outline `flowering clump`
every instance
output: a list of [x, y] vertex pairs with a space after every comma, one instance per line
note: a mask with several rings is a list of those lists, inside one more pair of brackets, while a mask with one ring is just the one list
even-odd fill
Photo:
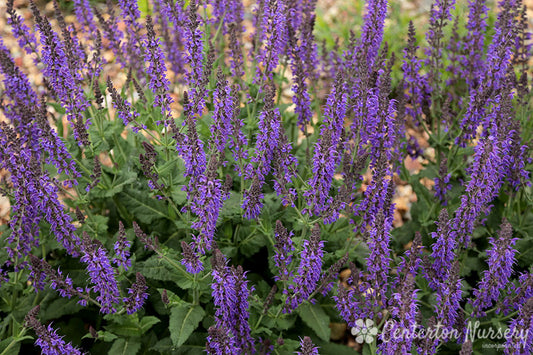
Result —
[[[200, 351], [220, 355], [333, 353], [351, 345], [364, 354], [479, 353], [489, 346], [505, 347], [507, 354], [532, 353], [533, 299], [531, 183], [532, 164], [531, 37], [527, 7], [519, 0], [483, 1], [434, 0], [427, 15], [428, 29], [422, 34], [418, 20], [395, 22], [388, 9], [402, 10], [402, 19], [412, 13], [397, 1], [365, 0], [364, 7], [311, 0], [228, 0], [74, 1], [66, 3], [6, 0], [0, 7], [7, 25], [0, 29], [0, 315], [0, 353], [27, 353], [31, 336], [44, 354], [113, 353], [186, 353]], [[486, 334], [496, 334], [489, 344]]]

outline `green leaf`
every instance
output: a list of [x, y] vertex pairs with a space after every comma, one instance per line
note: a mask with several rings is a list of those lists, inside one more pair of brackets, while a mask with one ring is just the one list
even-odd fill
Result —
[[160, 322], [160, 321], [161, 320], [154, 316], [145, 316], [147, 317], [143, 317], [140, 323], [141, 331], [143, 334], [147, 331], [154, 325]]
[[97, 332], [97, 337], [95, 338], [89, 333], [88, 333], [81, 338], [83, 339], [87, 338], [92, 339], [96, 339], [101, 340], [105, 342], [110, 342], [118, 338], [117, 335], [107, 331], [106, 331], [101, 330]]
[[141, 343], [137, 340], [129, 339], [124, 339], [122, 338], [115, 341], [112, 346], [108, 353], [110, 355], [136, 355], [138, 351], [139, 351], [141, 347]]
[[149, 14], [150, 14], [150, 10], [149, 1], [147, 0], [139, 0], [137, 1], [138, 3], [139, 11], [145, 16]]
[[135, 219], [143, 223], [149, 224], [158, 219], [164, 218], [168, 218], [167, 209], [163, 202], [148, 197], [143, 192], [131, 189], [128, 189], [119, 194], [119, 199], [123, 202], [129, 213], [134, 215]]
[[230, 219], [235, 218], [241, 218], [242, 211], [241, 206], [241, 198], [240, 194], [235, 192], [231, 192], [229, 199], [225, 201], [219, 215], [220, 220]]
[[300, 342], [296, 340], [290, 339], [284, 339], [284, 344], [277, 349], [276, 350], [277, 353], [281, 355], [293, 355], [300, 347]]
[[314, 341], [314, 344], [319, 347], [319, 353], [325, 354], [346, 355], [357, 355], [358, 353], [352, 348], [348, 346], [331, 342], [324, 342], [317, 340], [318, 341]]
[[18, 355], [19, 353], [21, 344], [19, 343], [23, 340], [31, 337], [29, 336], [18, 338], [11, 336], [4, 340], [0, 341], [0, 354], [3, 355]]
[[66, 110], [60, 105], [62, 104], [51, 102], [47, 102], [47, 105], [52, 107], [56, 111], [60, 114], [65, 114], [66, 112]]
[[315, 305], [308, 303], [303, 303], [297, 310], [297, 312], [306, 325], [313, 329], [318, 336], [325, 341], [329, 340], [331, 331], [329, 327], [330, 319], [324, 311], [319, 305]]
[[137, 174], [131, 171], [127, 172], [122, 172], [119, 176], [114, 178], [108, 186], [106, 183], [99, 183], [96, 188], [91, 190], [91, 194], [96, 197], [103, 198], [113, 197], [115, 195], [123, 191], [125, 187], [137, 180]]
[[164, 291], [166, 291], [169, 302], [169, 305], [172, 306], [183, 304], [184, 302], [180, 297], [173, 292], [169, 290], [161, 289], [163, 288], [158, 288], [158, 290], [161, 294], [162, 295]]
[[169, 324], [169, 328], [173, 344], [178, 347], [185, 343], [194, 330], [196, 329], [206, 313], [203, 308], [197, 305], [193, 306], [189, 305], [181, 305], [181, 306], [172, 307]]
[[53, 319], [57, 319], [65, 315], [75, 314], [85, 307], [78, 304], [76, 298], [66, 299], [68, 298], [58, 298], [42, 309], [40, 316], [41, 321], [47, 321]]
[[155, 280], [166, 281], [172, 281], [174, 273], [168, 264], [163, 261], [156, 256], [154, 256], [143, 262], [139, 262], [138, 265], [140, 271], [146, 278], [150, 278]]
[[267, 243], [267, 238], [263, 235], [258, 233], [250, 235], [243, 239], [239, 242], [239, 251], [248, 258], [255, 254], [259, 251], [261, 247], [265, 246]]

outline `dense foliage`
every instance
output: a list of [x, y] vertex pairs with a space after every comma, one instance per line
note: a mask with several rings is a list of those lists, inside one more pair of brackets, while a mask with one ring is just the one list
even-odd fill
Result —
[[[512, 354], [531, 354], [533, 345], [533, 216], [530, 177], [531, 98], [528, 75], [531, 53], [526, 10], [518, 0], [503, 0], [492, 9], [482, 0], [468, 2], [468, 17], [456, 16], [455, 0], [434, 0], [424, 40], [410, 22], [402, 51], [394, 54], [384, 39], [388, 0], [368, 0], [361, 27], [334, 43], [316, 38], [314, 0], [261, 0], [249, 10], [238, 0], [187, 1], [155, 0], [140, 9], [136, 0], [119, 0], [117, 4], [90, 4], [88, 0], [73, 0], [76, 24], [69, 24], [57, 2], [52, 18], [30, 0], [33, 17], [25, 20], [8, 0], [6, 18], [20, 48], [9, 48], [0, 37], [1, 119], [0, 126], [0, 162], [3, 169], [2, 190], [12, 205], [0, 239], [0, 353], [92, 354], [253, 354], [449, 353], [502, 350]], [[39, 70], [38, 81], [12, 56], [21, 49]], [[398, 194], [412, 189], [411, 206], [396, 206]], [[488, 338], [474, 330], [501, 332]]]

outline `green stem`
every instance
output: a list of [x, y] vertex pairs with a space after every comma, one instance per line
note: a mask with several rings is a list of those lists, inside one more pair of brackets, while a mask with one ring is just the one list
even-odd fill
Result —
[[184, 274], [189, 280], [195, 281], [187, 271], [180, 265], [176, 263], [176, 262], [169, 258], [160, 251], [156, 249], [156, 253], [167, 262], [174, 267]]
[[19, 338], [21, 338], [24, 334], [26, 332], [26, 328], [24, 326], [16, 337], [14, 337], [14, 338], [2, 352], [0, 355], [6, 355], [10, 353], [10, 349], [18, 342], [19, 342]]

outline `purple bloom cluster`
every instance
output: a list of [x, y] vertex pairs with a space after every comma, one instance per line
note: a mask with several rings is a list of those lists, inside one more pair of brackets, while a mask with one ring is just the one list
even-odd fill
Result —
[[3, 168], [11, 172], [11, 179], [15, 194], [14, 198], [16, 202], [13, 207], [10, 223], [12, 233], [8, 238], [8, 242], [18, 244], [8, 248], [9, 256], [17, 258], [28, 254], [32, 247], [38, 245], [38, 224], [44, 218], [49, 224], [58, 241], [62, 244], [71, 255], [78, 256], [77, 250], [79, 239], [74, 233], [75, 229], [71, 223], [71, 218], [64, 210], [58, 198], [58, 188], [47, 172], [43, 171], [38, 161], [39, 157], [28, 148], [23, 141], [24, 137], [18, 137], [14, 129], [4, 122], [0, 124], [0, 159]]
[[278, 65], [280, 55], [284, 54], [287, 43], [287, 30], [285, 18], [286, 10], [284, 1], [278, 0], [264, 0], [262, 9], [260, 29], [257, 23], [257, 30], [259, 35], [255, 38], [258, 49], [257, 61], [259, 65], [256, 68], [255, 82], [260, 84], [260, 88], [265, 83], [272, 79], [274, 71]]
[[275, 248], [274, 262], [279, 271], [279, 274], [275, 276], [275, 280], [288, 281], [293, 274], [289, 272], [288, 267], [292, 261], [292, 253], [294, 250], [293, 242], [291, 238], [293, 236], [293, 232], [288, 232], [288, 231], [279, 220], [276, 222], [275, 233], [276, 242], [274, 246]]
[[507, 337], [507, 343], [505, 349], [505, 354], [510, 354], [523, 355], [530, 354], [533, 350], [533, 337], [530, 336], [533, 331], [533, 298], [530, 298], [522, 304], [519, 310], [517, 317], [513, 319], [509, 327], [511, 336]]
[[46, 280], [48, 280], [51, 289], [56, 290], [61, 297], [69, 298], [76, 296], [80, 298], [78, 304], [86, 306], [90, 300], [89, 289], [84, 289], [80, 287], [74, 287], [72, 279], [68, 276], [63, 276], [63, 272], [59, 269], [55, 270], [51, 265], [44, 260], [42, 260], [30, 254], [30, 274], [29, 279], [32, 283], [36, 291], [43, 291], [46, 284]]
[[373, 299], [386, 305], [386, 295], [388, 287], [388, 277], [390, 270], [390, 266], [391, 260], [389, 256], [390, 252], [389, 243], [390, 245], [390, 231], [392, 227], [392, 219], [384, 215], [382, 211], [379, 211], [372, 224], [368, 233], [368, 239], [367, 243], [370, 250], [370, 253], [366, 260], [368, 275], [368, 290]]
[[311, 337], [306, 336], [300, 340], [300, 351], [297, 352], [298, 355], [319, 355], [318, 349], [319, 348], [313, 345]]
[[92, 8], [96, 17], [102, 29], [103, 36], [108, 42], [107, 48], [111, 49], [118, 63], [124, 68], [128, 67], [128, 63], [126, 59], [126, 56], [122, 50], [122, 41], [124, 36], [122, 32], [118, 30], [117, 19], [115, 15], [115, 9], [113, 5], [110, 1], [107, 1], [107, 11], [106, 11], [109, 16], [106, 20], [98, 9], [95, 7]]
[[56, 330], [50, 324], [46, 327], [37, 320], [36, 316], [39, 312], [41, 306], [36, 306], [25, 316], [25, 325], [33, 329], [38, 337], [34, 345], [40, 346], [42, 354], [47, 355], [63, 355], [61, 354], [82, 355], [81, 351], [70, 344], [65, 342], [62, 337], [58, 335]]
[[217, 333], [224, 330], [229, 338], [222, 342], [219, 336], [212, 336], [209, 342], [213, 341], [213, 344], [208, 344], [208, 349], [213, 348], [217, 355], [221, 346], [227, 347], [233, 346], [231, 353], [251, 353], [254, 346], [254, 340], [250, 334], [251, 329], [248, 323], [249, 314], [248, 310], [249, 306], [248, 300], [250, 293], [253, 289], [249, 289], [246, 280], [246, 275], [241, 266], [235, 267], [231, 267], [227, 266], [227, 261], [224, 255], [217, 249], [215, 248], [212, 261], [213, 267], [212, 273], [213, 281], [211, 286], [213, 290], [212, 294], [215, 306], [216, 306], [215, 317]]
[[30, 149], [36, 154], [43, 152], [49, 152], [45, 162], [55, 165], [59, 173], [64, 172], [68, 175], [75, 177], [79, 176], [69, 152], [66, 150], [65, 146], [54, 130], [50, 126], [47, 116], [46, 106], [44, 100], [40, 102], [31, 86], [27, 77], [14, 63], [9, 51], [4, 45], [0, 37], [0, 71], [3, 75], [4, 91], [4, 101], [2, 104], [4, 114], [9, 118], [11, 122], [26, 140]]
[[342, 157], [342, 152], [341, 137], [343, 129], [343, 125], [347, 107], [347, 97], [343, 80], [341, 73], [337, 77], [336, 82], [327, 99], [324, 124], [321, 129], [320, 136], [315, 146], [313, 162], [313, 174], [308, 183], [311, 188], [303, 194], [307, 199], [308, 211], [314, 215], [319, 215], [325, 211], [332, 201], [330, 191], [334, 175]]
[[429, 28], [426, 34], [426, 38], [429, 45], [426, 50], [427, 59], [425, 64], [427, 65], [429, 70], [426, 79], [431, 88], [433, 88], [433, 84], [440, 85], [440, 71], [442, 67], [442, 50], [444, 46], [444, 34], [443, 29], [452, 18], [451, 12], [454, 8], [455, 4], [455, 0], [435, 0], [431, 7], [430, 13]]
[[[250, 188], [244, 192], [242, 208], [243, 208], [245, 217], [250, 219], [257, 218], [262, 208], [262, 201], [263, 195], [261, 190], [267, 176], [272, 171], [276, 178], [274, 185], [277, 194], [283, 196], [284, 204], [291, 204], [295, 196], [295, 191], [287, 188], [295, 174], [292, 167], [296, 162], [290, 151], [292, 146], [287, 141], [281, 122], [281, 116], [278, 108], [274, 107], [275, 86], [269, 84], [265, 92], [265, 104], [263, 110], [259, 118], [259, 133], [257, 137], [255, 156], [251, 157], [251, 162], [246, 166], [245, 175], [247, 179], [252, 180], [252, 184]], [[252, 163], [258, 164], [255, 167]]]
[[449, 174], [447, 169], [447, 165], [448, 159], [442, 156], [438, 176], [434, 179], [435, 183], [435, 195], [441, 202], [445, 206], [447, 205], [446, 196], [447, 192], [451, 190], [452, 186], [451, 187], [450, 183], [451, 174]]
[[213, 93], [214, 108], [213, 113], [213, 118], [214, 122], [210, 129], [211, 131], [214, 146], [216, 147], [218, 151], [224, 151], [225, 148], [232, 133], [232, 121], [235, 120], [236, 110], [235, 94], [220, 69], [217, 73], [217, 82], [215, 91]]
[[404, 57], [402, 66], [404, 82], [404, 86], [406, 101], [406, 113], [416, 121], [422, 119], [423, 111], [423, 107], [428, 104], [429, 99], [426, 91], [427, 85], [425, 77], [421, 73], [421, 60], [417, 57], [416, 52], [418, 48], [416, 45], [416, 35], [414, 26], [412, 22], [409, 22], [408, 39], [407, 46], [404, 50]]
[[494, 302], [499, 298], [500, 293], [506, 286], [512, 274], [516, 250], [513, 247], [517, 239], [512, 237], [512, 227], [506, 220], [502, 224], [498, 239], [489, 238], [492, 248], [487, 251], [489, 269], [484, 272], [481, 280], [478, 286], [473, 292], [474, 297], [472, 302], [475, 316], [484, 316], [483, 310], [490, 308]]
[[43, 72], [54, 94], [65, 109], [67, 114], [67, 118], [71, 123], [73, 127], [75, 137], [80, 144], [89, 145], [87, 129], [89, 121], [83, 122], [83, 113], [87, 107], [88, 103], [83, 92], [83, 87], [78, 83], [81, 79], [78, 72], [73, 72], [70, 67], [76, 67], [75, 63], [70, 62], [65, 43], [61, 41], [56, 32], [54, 32], [50, 23], [47, 19], [42, 17], [39, 11], [33, 1], [30, 2], [40, 36], [42, 61], [44, 65]]
[[209, 163], [207, 170], [201, 175], [196, 183], [197, 187], [190, 206], [191, 211], [197, 215], [198, 220], [193, 223], [191, 227], [199, 231], [198, 235], [193, 235], [194, 246], [197, 248], [199, 253], [203, 255], [206, 250], [211, 250], [213, 245], [213, 240], [218, 216], [224, 200], [227, 196], [223, 192], [221, 180], [217, 176], [217, 170], [219, 163], [219, 156], [212, 156]]
[[320, 228], [318, 224], [313, 227], [310, 238], [304, 241], [302, 251], [300, 255], [300, 263], [296, 275], [292, 278], [287, 290], [284, 291], [289, 295], [286, 302], [286, 311], [290, 312], [295, 309], [311, 295], [315, 290], [321, 274], [324, 251], [324, 241], [320, 241]]
[[131, 66], [137, 74], [141, 77], [143, 73], [144, 66], [142, 46], [144, 39], [142, 32], [142, 26], [139, 21], [141, 16], [137, 1], [131, 0], [119, 0], [118, 4], [121, 10], [123, 20], [126, 25], [126, 40], [121, 45], [121, 50], [127, 57], [127, 65]]
[[129, 296], [123, 299], [123, 300], [127, 314], [132, 314], [138, 311], [143, 305], [148, 296], [146, 292], [148, 288], [144, 277], [141, 273], [137, 272], [136, 275], [136, 281], [128, 291]]
[[[132, 123], [132, 129], [134, 132], [138, 132], [140, 125], [136, 122], [136, 118], [140, 115], [131, 107], [131, 104], [127, 100], [123, 99], [114, 86], [110, 78], [108, 76], [107, 81], [107, 87], [111, 95], [112, 101], [115, 108], [117, 110], [118, 116], [123, 122], [125, 126]], [[143, 124], [142, 128], [146, 128]]]
[[131, 267], [130, 253], [129, 249], [131, 246], [131, 242], [126, 239], [126, 234], [125, 229], [123, 223], [119, 220], [119, 225], [118, 240], [115, 242], [114, 247], [115, 256], [116, 256], [113, 260], [114, 265], [123, 266], [125, 270]]
[[168, 116], [170, 115], [170, 105], [173, 101], [169, 94], [170, 82], [166, 76], [165, 55], [160, 46], [159, 38], [155, 34], [151, 17], [147, 16], [146, 22], [147, 36], [144, 44], [145, 50], [145, 57], [149, 67], [145, 68], [149, 78], [149, 87], [155, 95], [154, 106], [161, 106], [161, 112], [166, 121]]
[[182, 249], [182, 253], [183, 259], [182, 257], [181, 263], [185, 266], [187, 271], [193, 274], [197, 274], [203, 270], [203, 264], [200, 259], [200, 255], [195, 250], [195, 243], [193, 242], [189, 244], [182, 240], [181, 245]]
[[[32, 58], [44, 76], [37, 92], [0, 38], [0, 72], [2, 79], [0, 106], [5, 121], [0, 122], [0, 167], [8, 172], [0, 187], [10, 199], [9, 228], [5, 235], [8, 260], [0, 262], [0, 282], [25, 269], [36, 292], [48, 287], [82, 305], [96, 304], [104, 314], [132, 314], [140, 310], [148, 299], [146, 279], [140, 272], [126, 294], [121, 294], [118, 281], [132, 271], [132, 246], [121, 221], [112, 254], [85, 230], [102, 231], [108, 215], [133, 220], [141, 210], [121, 201], [133, 187], [146, 191], [156, 213], [147, 218], [158, 233], [169, 227], [193, 236], [180, 242], [183, 268], [133, 221], [133, 229], [142, 244], [179, 270], [194, 274], [185, 288], [196, 307], [205, 305], [205, 277], [212, 275], [213, 325], [208, 327], [206, 350], [212, 354], [268, 353], [283, 346], [283, 338], [274, 346], [267, 327], [282, 328], [302, 303], [314, 303], [316, 294], [328, 295], [350, 257], [348, 278], [337, 283], [335, 306], [350, 328], [366, 317], [384, 326], [376, 340], [378, 352], [386, 354], [435, 353], [452, 336], [424, 340], [393, 336], [399, 332], [416, 327], [429, 311], [434, 315], [423, 324], [426, 330], [439, 327], [448, 332], [464, 330], [466, 318], [494, 317], [509, 320], [513, 335], [533, 330], [533, 274], [522, 269], [517, 279], [512, 279], [513, 268], [524, 267], [522, 258], [518, 264], [511, 225], [504, 219], [499, 236], [474, 239], [478, 247], [469, 249], [476, 229], [492, 211], [486, 230], [491, 231], [494, 214], [528, 219], [519, 188], [529, 185], [530, 152], [520, 127], [528, 113], [530, 41], [525, 10], [516, 0], [502, 0], [491, 39], [487, 37], [489, 15], [485, 0], [470, 1], [468, 22], [463, 32], [457, 15], [451, 31], [445, 30], [454, 15], [455, 0], [435, 0], [431, 8], [425, 57], [419, 57], [415, 29], [410, 22], [398, 85], [394, 54], [383, 40], [388, 0], [368, 0], [361, 31], [352, 33], [348, 42], [338, 38], [331, 52], [324, 43], [320, 62], [314, 33], [316, 0], [258, 0], [253, 20], [254, 30], [248, 61], [244, 62], [245, 4], [238, 0], [152, 0], [145, 18], [135, 0], [118, 0], [121, 16], [115, 16], [113, 3], [109, 0], [105, 16], [100, 3], [91, 8], [88, 0], [73, 0], [78, 26], [69, 25], [54, 0], [54, 26], [30, 0], [37, 34], [15, 11], [13, 0], [7, 0], [8, 22], [21, 48]], [[249, 253], [270, 253], [275, 282], [262, 306], [242, 266], [230, 266], [219, 247], [238, 258]], [[62, 255], [46, 240], [40, 259], [32, 254], [49, 235], [56, 239], [70, 255], [86, 264], [89, 285], [75, 288], [73, 278], [56, 266]], [[81, 353], [36, 319], [38, 307], [27, 315], [25, 325], [34, 329], [43, 354]], [[101, 74], [114, 64], [103, 59], [109, 48], [128, 75], [121, 92], [107, 77], [107, 87], [115, 111], [109, 108], [100, 87]], [[393, 200], [397, 184], [415, 187], [418, 209], [397, 209]], [[277, 220], [273, 240], [269, 234], [269, 221], [297, 216], [302, 219], [302, 237], [296, 238]], [[422, 234], [416, 232], [411, 248], [402, 255], [395, 255], [413, 226], [429, 234], [430, 253], [423, 254]], [[460, 269], [486, 243], [488, 270]], [[507, 346], [508, 353], [532, 353], [532, 338], [510, 337]], [[240, 191], [231, 191], [247, 221], [234, 214], [234, 205], [224, 207], [237, 174], [240, 178]], [[416, 175], [403, 164], [406, 154], [424, 161], [426, 171]], [[120, 184], [124, 171], [144, 175], [147, 186]], [[144, 125], [152, 98], [163, 126]], [[299, 354], [319, 354], [310, 337], [301, 338]], [[69, 121], [79, 148], [62, 142], [70, 130], [64, 129], [61, 114]], [[183, 93], [182, 111], [173, 116], [174, 93]], [[57, 122], [49, 122], [48, 102], [56, 101]], [[433, 195], [422, 189], [437, 168]], [[185, 172], [177, 178], [173, 166], [177, 158], [183, 160]], [[412, 218], [412, 222], [397, 231], [400, 238], [393, 240], [393, 226]], [[465, 175], [462, 195], [456, 198], [457, 176]], [[327, 255], [323, 244], [329, 239], [338, 253]], [[244, 249], [234, 243], [245, 233], [250, 236]], [[466, 341], [460, 353], [470, 353], [477, 345]], [[418, 142], [427, 142], [436, 149], [422, 151]], [[74, 185], [82, 178], [88, 180], [85, 191]], [[173, 304], [165, 290], [161, 299], [167, 307]], [[128, 155], [139, 154], [139, 163], [126, 162]], [[292, 106], [286, 107], [287, 90], [292, 90]], [[175, 188], [185, 190], [187, 198], [182, 202]], [[430, 221], [442, 206], [435, 229]], [[293, 81], [287, 84], [284, 70], [288, 68]], [[92, 169], [74, 165], [94, 161]], [[212, 253], [212, 269], [203, 265]], [[98, 207], [106, 218], [93, 218]], [[235, 237], [216, 238], [228, 231]], [[508, 188], [509, 198], [497, 198]], [[102, 202], [102, 197], [112, 196], [112, 203]], [[494, 200], [506, 208], [493, 208]], [[176, 156], [167, 148], [175, 144]], [[89, 131], [90, 120], [98, 124]], [[321, 229], [329, 236], [321, 240]]]
[[91, 239], [88, 234], [84, 233], [81, 247], [83, 254], [80, 260], [87, 264], [87, 269], [91, 282], [93, 283], [92, 290], [98, 294], [96, 300], [101, 303], [101, 312], [106, 313], [116, 313], [115, 304], [119, 303], [119, 296], [120, 294], [115, 276], [115, 270], [111, 267], [111, 262], [103, 246], [100, 242]]
[[[184, 66], [185, 64], [182, 51], [182, 27], [183, 5], [181, 1], [157, 0], [152, 1], [153, 9], [154, 23], [159, 25], [159, 29], [162, 39], [166, 57], [170, 64], [172, 71], [177, 74], [184, 74], [185, 70]], [[176, 16], [179, 20], [174, 20]]]
[[487, 25], [487, 13], [488, 9], [484, 1], [473, 1], [469, 1], [469, 10], [468, 21], [465, 27], [468, 29], [468, 33], [462, 45], [466, 53], [461, 59], [463, 67], [462, 74], [471, 88], [475, 88], [479, 85], [478, 81], [482, 74], [480, 72], [483, 66], [482, 57], [485, 37], [485, 33]]
[[24, 22], [23, 18], [17, 14], [14, 8], [14, 0], [8, 0], [6, 4], [8, 17], [6, 22], [11, 26], [11, 30], [14, 36], [17, 40], [20, 47], [24, 49], [27, 54], [34, 53], [38, 55], [37, 51], [38, 43], [34, 33], [30, 29]]

